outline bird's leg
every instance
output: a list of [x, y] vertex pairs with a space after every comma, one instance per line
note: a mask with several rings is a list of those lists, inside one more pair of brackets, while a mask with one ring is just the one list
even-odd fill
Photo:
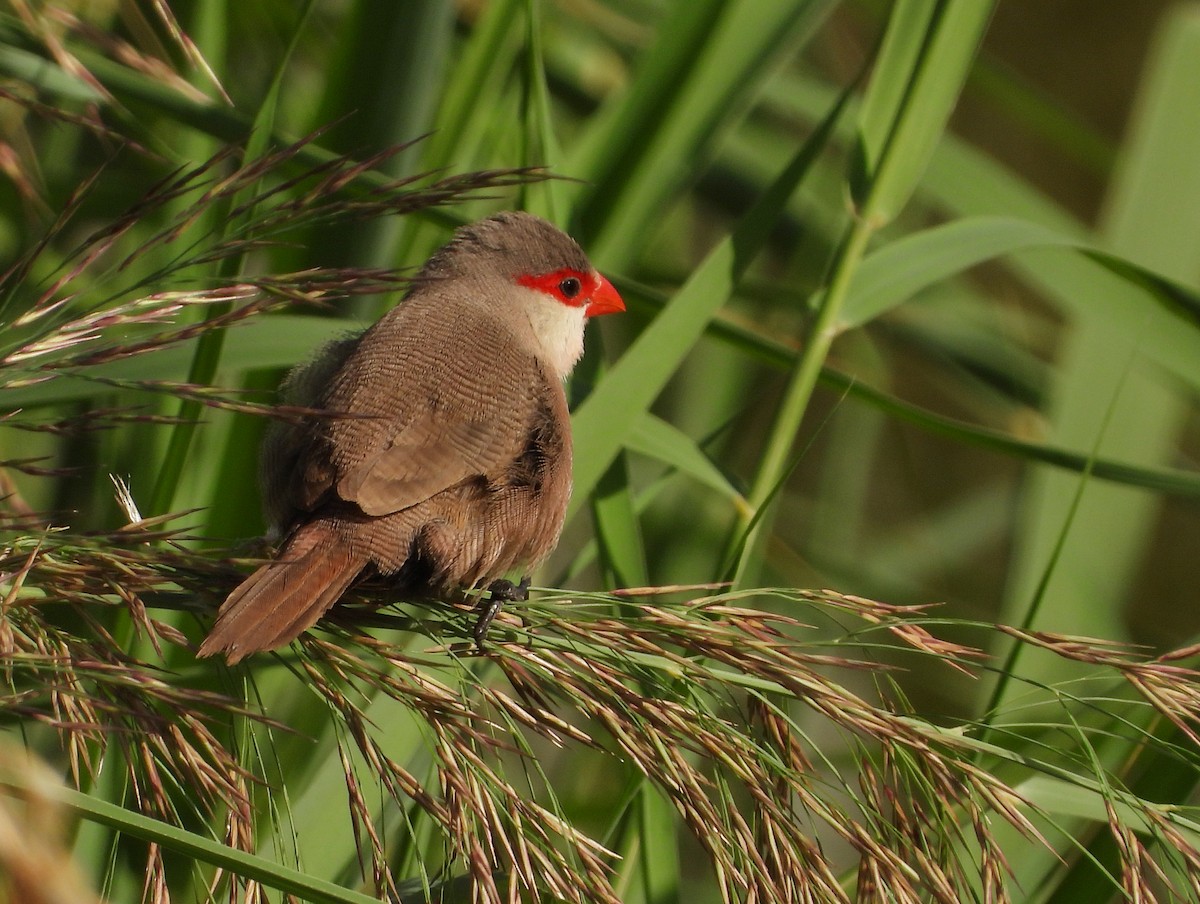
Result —
[[506, 579], [497, 580], [488, 585], [489, 598], [481, 602], [479, 609], [479, 616], [472, 633], [477, 647], [480, 652], [484, 650], [487, 631], [505, 601], [524, 601], [528, 599], [531, 577], [525, 576], [517, 585]]

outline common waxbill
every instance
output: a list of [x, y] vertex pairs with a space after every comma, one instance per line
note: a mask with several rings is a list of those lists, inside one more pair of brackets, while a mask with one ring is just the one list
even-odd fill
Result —
[[[283, 388], [295, 401], [324, 410], [321, 415], [277, 427], [264, 443], [262, 477], [266, 516], [283, 540], [277, 558], [259, 568], [227, 597], [198, 655], [224, 653], [229, 662], [288, 643], [317, 622], [364, 570], [395, 577], [398, 588], [438, 593], [491, 585], [496, 598], [520, 596], [528, 580], [515, 587], [502, 576], [520, 567], [528, 575], [558, 543], [571, 488], [571, 438], [563, 382], [582, 353], [584, 327], [588, 317], [625, 310], [621, 298], [572, 239], [546, 221], [529, 214], [509, 212], [465, 226], [422, 267], [405, 299], [361, 336], [332, 343], [311, 363], [292, 372]], [[490, 619], [486, 610], [475, 632], [480, 643]]]

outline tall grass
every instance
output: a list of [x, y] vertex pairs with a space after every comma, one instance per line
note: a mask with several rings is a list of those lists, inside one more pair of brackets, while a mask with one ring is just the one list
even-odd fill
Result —
[[[984, 0], [717, 0], [556, 4], [527, 0], [224, 4], [145, 1], [106, 8], [14, 2], [0, 14], [0, 257], [0, 647], [6, 679], [0, 726], [0, 887], [11, 901], [372, 901], [989, 901], [1200, 900], [1200, 820], [1195, 812], [1200, 676], [1192, 668], [1196, 473], [1189, 454], [1200, 357], [1198, 6], [1182, 3], [1159, 21], [1125, 136], [1117, 145], [996, 63], [985, 37], [994, 6]], [[217, 604], [263, 550], [254, 475], [257, 443], [269, 419], [298, 414], [273, 405], [272, 387], [321, 342], [370, 321], [400, 298], [406, 274], [460, 222], [519, 205], [569, 227], [630, 304], [621, 322], [595, 324], [574, 382], [575, 491], [565, 537], [531, 601], [505, 608], [483, 656], [470, 643], [473, 614], [458, 605], [412, 604], [369, 582], [292, 647], [230, 669], [193, 655]], [[1089, 224], [954, 130], [954, 109], [985, 110], [1096, 174], [1106, 187], [1099, 221]]]

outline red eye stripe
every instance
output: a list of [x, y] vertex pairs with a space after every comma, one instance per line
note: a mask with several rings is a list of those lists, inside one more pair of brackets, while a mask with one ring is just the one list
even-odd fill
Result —
[[593, 274], [579, 271], [572, 268], [563, 268], [546, 274], [522, 275], [516, 280], [519, 285], [542, 292], [571, 307], [580, 307], [587, 303], [597, 286], [597, 281]]

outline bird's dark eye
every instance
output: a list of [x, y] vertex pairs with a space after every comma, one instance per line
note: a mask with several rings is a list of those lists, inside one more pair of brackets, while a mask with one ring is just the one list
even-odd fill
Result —
[[578, 277], [567, 277], [561, 280], [558, 285], [559, 290], [565, 298], [570, 299], [576, 297], [581, 290], [581, 283]]

